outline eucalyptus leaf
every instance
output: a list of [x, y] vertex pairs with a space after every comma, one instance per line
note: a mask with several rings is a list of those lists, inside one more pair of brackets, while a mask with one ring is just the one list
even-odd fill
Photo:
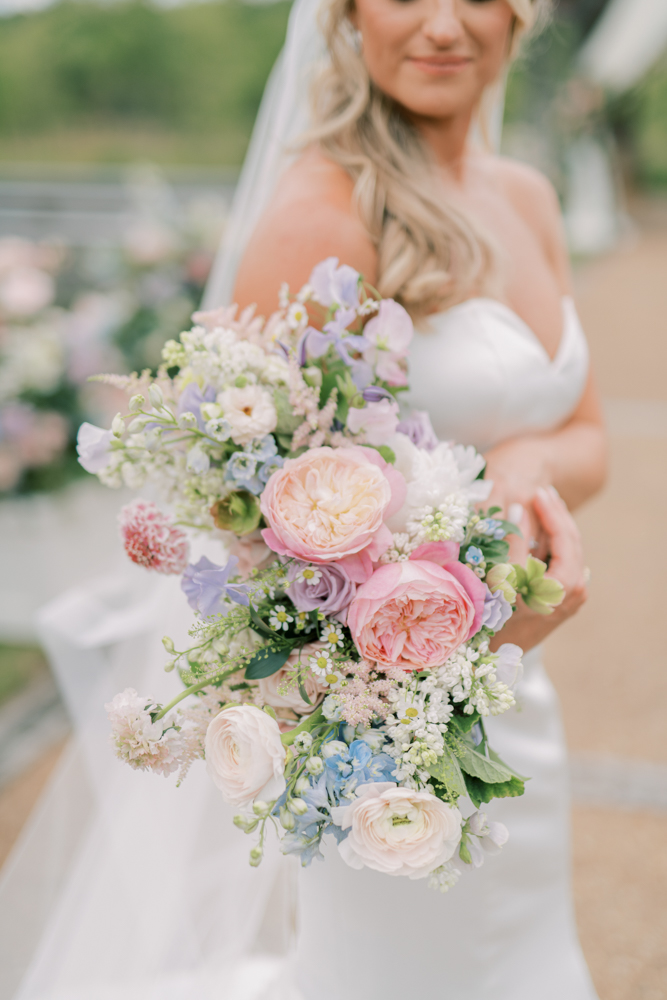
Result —
[[466, 784], [458, 760], [449, 749], [445, 746], [443, 756], [439, 757], [436, 763], [427, 768], [428, 772], [439, 782], [444, 785], [449, 793], [455, 797], [466, 794]]
[[252, 658], [245, 669], [245, 678], [251, 680], [257, 680], [271, 676], [281, 669], [287, 660], [291, 652], [290, 647], [276, 651], [270, 651], [262, 650]]

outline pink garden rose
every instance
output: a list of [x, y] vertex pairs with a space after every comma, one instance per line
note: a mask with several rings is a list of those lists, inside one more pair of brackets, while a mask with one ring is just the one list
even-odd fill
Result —
[[326, 447], [312, 449], [295, 459], [289, 460], [270, 477], [261, 498], [261, 510], [269, 525], [262, 533], [267, 545], [277, 553], [313, 563], [341, 562], [352, 582], [364, 582], [372, 574], [372, 564], [391, 544], [392, 537], [383, 520], [399, 509], [404, 501], [406, 488], [404, 478], [373, 449], [354, 446], [333, 449]]
[[464, 587], [452, 573], [428, 560], [410, 560], [381, 566], [359, 589], [348, 611], [348, 626], [363, 657], [383, 665], [399, 666], [408, 671], [437, 668], [471, 635], [475, 620], [475, 607]]
[[445, 569], [458, 580], [465, 590], [473, 604], [475, 611], [475, 618], [470, 635], [476, 634], [482, 626], [487, 589], [486, 584], [478, 578], [471, 568], [458, 561], [460, 546], [452, 541], [424, 543], [410, 554], [410, 560], [427, 560], [433, 562]]

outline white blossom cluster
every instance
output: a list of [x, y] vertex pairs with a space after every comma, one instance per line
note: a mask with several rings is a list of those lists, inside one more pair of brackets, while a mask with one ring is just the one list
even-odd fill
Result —
[[476, 648], [471, 644], [464, 644], [455, 652], [437, 672], [441, 682], [450, 690], [453, 703], [465, 703], [462, 710], [466, 714], [471, 714], [476, 710], [483, 717], [502, 714], [515, 704], [515, 698], [509, 686], [498, 679], [496, 671], [500, 656], [490, 652], [487, 640], [483, 640]]
[[172, 340], [165, 347], [165, 356], [168, 364], [176, 364], [184, 371], [220, 391], [233, 384], [241, 376], [251, 384], [261, 383], [272, 386], [287, 384], [288, 369], [286, 360], [277, 354], [267, 354], [260, 346], [241, 337], [233, 330], [219, 327], [209, 330], [202, 326], [196, 326], [190, 330], [181, 334], [180, 344]]
[[427, 768], [435, 763], [444, 751], [444, 735], [453, 712], [446, 683], [436, 670], [424, 676], [417, 674], [407, 675], [405, 680], [395, 685], [387, 695], [392, 708], [382, 728], [391, 742], [385, 748], [387, 753], [397, 761], [397, 769], [395, 775], [400, 781], [411, 787], [419, 787], [430, 783], [430, 775]]

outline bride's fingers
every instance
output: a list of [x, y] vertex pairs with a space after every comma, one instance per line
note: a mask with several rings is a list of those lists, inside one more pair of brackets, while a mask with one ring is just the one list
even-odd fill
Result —
[[534, 504], [536, 513], [548, 537], [549, 549], [551, 556], [549, 575], [558, 579], [565, 587], [567, 591], [574, 591], [578, 597], [585, 594], [585, 573], [583, 551], [579, 531], [566, 506], [554, 490], [539, 489], [536, 493]]

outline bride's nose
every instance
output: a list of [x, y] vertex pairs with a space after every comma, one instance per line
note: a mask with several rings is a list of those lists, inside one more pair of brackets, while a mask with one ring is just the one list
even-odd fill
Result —
[[452, 46], [464, 36], [464, 30], [459, 12], [460, 0], [428, 0], [428, 12], [422, 28], [424, 34], [439, 47], [447, 48]]

